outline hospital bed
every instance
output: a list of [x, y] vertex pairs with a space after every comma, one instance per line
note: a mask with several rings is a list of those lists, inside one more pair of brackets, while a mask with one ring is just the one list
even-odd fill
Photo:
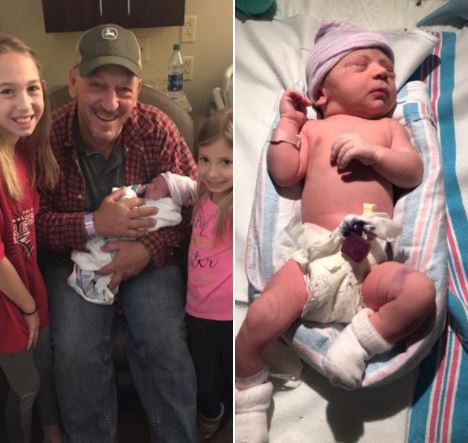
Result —
[[[251, 268], [252, 260], [250, 253], [254, 201], [263, 149], [277, 114], [278, 101], [283, 90], [301, 82], [308, 48], [321, 20], [343, 20], [368, 29], [385, 31], [390, 40], [396, 44], [397, 81], [402, 85], [415, 80], [426, 83], [429, 94], [428, 107], [435, 125], [440, 157], [438, 163], [443, 182], [440, 193], [429, 199], [443, 199], [439, 229], [443, 230], [444, 246], [447, 251], [444, 267], [438, 269], [447, 275], [444, 306], [440, 311], [435, 340], [429, 342], [416, 363], [408, 365], [395, 377], [389, 377], [381, 383], [350, 392], [332, 386], [325, 377], [303, 360], [302, 383], [274, 380], [275, 391], [269, 417], [271, 442], [391, 442], [468, 442], [468, 354], [468, 323], [467, 318], [468, 292], [466, 274], [468, 270], [468, 226], [466, 212], [468, 201], [468, 139], [465, 135], [468, 123], [468, 71], [463, 64], [468, 48], [468, 29], [463, 27], [463, 17], [455, 13], [445, 17], [443, 25], [425, 27], [426, 35], [415, 29], [418, 21], [447, 2], [439, 0], [391, 0], [359, 1], [279, 0], [264, 16], [253, 19], [238, 13], [236, 19], [235, 107], [236, 125], [236, 187], [235, 194], [236, 234], [235, 281], [236, 307], [236, 327], [240, 325], [256, 282]], [[297, 354], [279, 345], [271, 352], [276, 356], [270, 360], [276, 371], [293, 373], [301, 366]], [[429, 243], [432, 239], [429, 234], [424, 243]]]

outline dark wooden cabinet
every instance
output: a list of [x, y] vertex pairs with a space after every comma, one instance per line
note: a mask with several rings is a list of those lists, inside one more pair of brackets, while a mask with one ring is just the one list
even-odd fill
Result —
[[184, 16], [185, 0], [66, 0], [42, 0], [45, 26], [46, 32], [82, 31], [102, 23], [115, 23], [128, 28], [172, 26], [181, 26], [184, 22]]

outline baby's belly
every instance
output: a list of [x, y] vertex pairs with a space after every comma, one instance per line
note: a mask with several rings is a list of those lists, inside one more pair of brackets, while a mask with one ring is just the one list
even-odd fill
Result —
[[361, 215], [363, 211], [364, 202], [376, 205], [375, 212], [386, 212], [391, 218], [393, 215], [393, 198], [391, 185], [378, 181], [360, 181], [349, 183], [333, 183], [326, 187], [326, 183], [322, 183], [315, 186], [308, 193], [306, 188], [304, 188], [302, 203], [302, 221], [316, 224], [330, 230], [335, 229], [341, 222], [344, 216], [351, 214]]

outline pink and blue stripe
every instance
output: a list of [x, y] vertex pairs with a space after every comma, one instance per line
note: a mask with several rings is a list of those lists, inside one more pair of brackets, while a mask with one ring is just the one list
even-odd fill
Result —
[[466, 349], [468, 333], [468, 291], [466, 278], [468, 267], [468, 223], [462, 200], [462, 192], [456, 171], [456, 140], [454, 124], [453, 108], [456, 38], [455, 33], [440, 33], [440, 44], [434, 50], [433, 56], [428, 58], [421, 68], [419, 73], [429, 87], [434, 115], [438, 121], [439, 135], [444, 172], [446, 203], [446, 224], [449, 255], [448, 260], [448, 283], [449, 287], [447, 324], [441, 337], [428, 358], [421, 364], [408, 429], [408, 442], [443, 443], [466, 443], [468, 439], [467, 413], [468, 409], [468, 354]]

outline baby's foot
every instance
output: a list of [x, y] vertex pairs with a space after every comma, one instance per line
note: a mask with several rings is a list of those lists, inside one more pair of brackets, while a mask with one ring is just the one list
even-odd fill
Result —
[[247, 389], [241, 390], [236, 389], [235, 398], [235, 443], [268, 443], [267, 411], [270, 404], [272, 393], [272, 382], [266, 382]]
[[350, 390], [356, 389], [360, 385], [365, 369], [365, 362], [367, 357], [367, 353], [357, 339], [352, 328], [352, 324], [348, 324], [338, 337], [335, 340], [323, 359], [323, 366], [330, 381], [334, 385]]
[[385, 352], [391, 349], [393, 345], [380, 336], [369, 320], [369, 316], [374, 312], [370, 309], [366, 308], [357, 313], [352, 320], [335, 340], [325, 356], [323, 360], [323, 366], [331, 383], [349, 390], [355, 389], [360, 386], [366, 367], [366, 361], [375, 355]]

